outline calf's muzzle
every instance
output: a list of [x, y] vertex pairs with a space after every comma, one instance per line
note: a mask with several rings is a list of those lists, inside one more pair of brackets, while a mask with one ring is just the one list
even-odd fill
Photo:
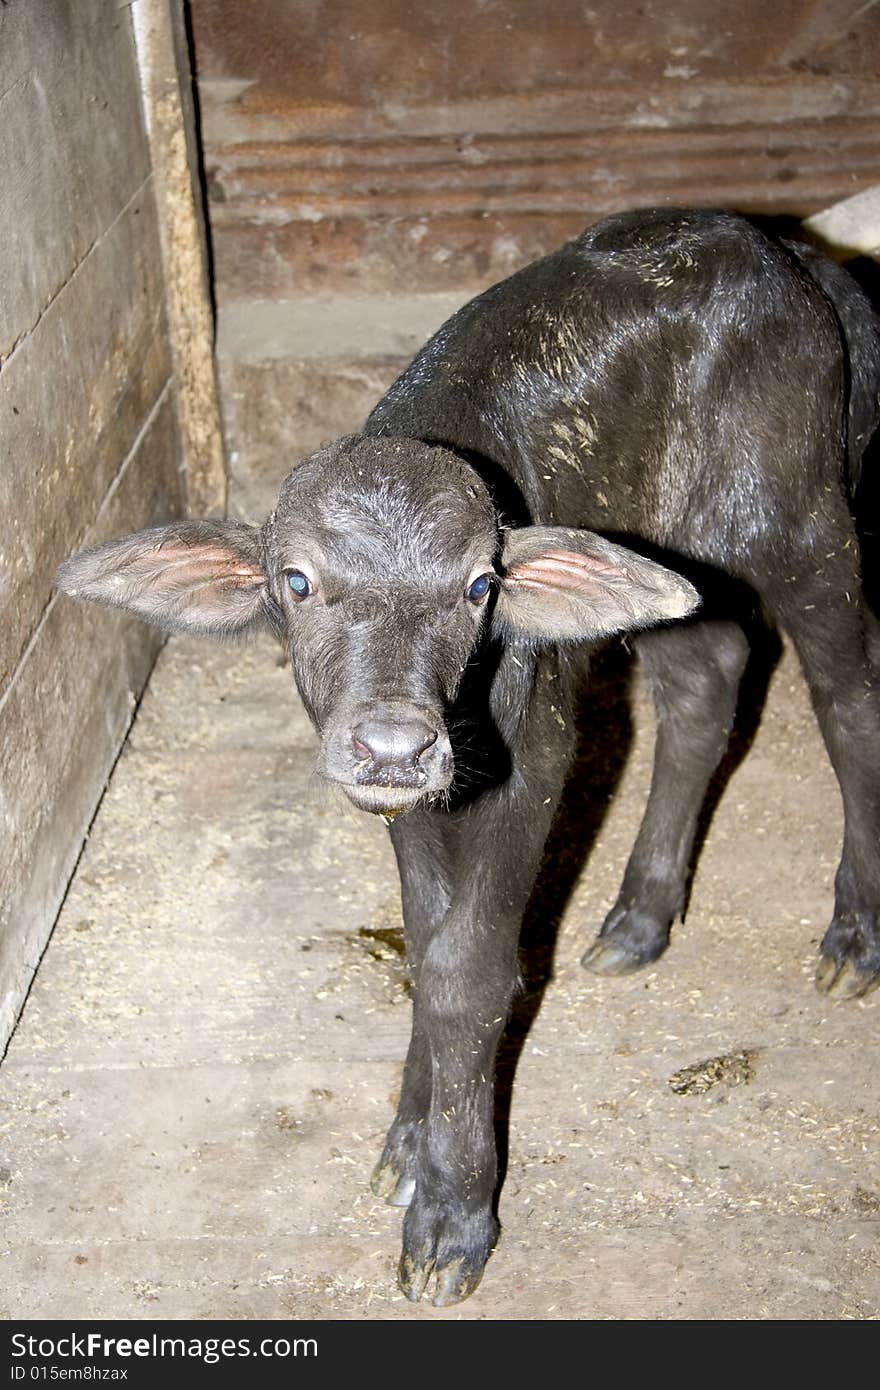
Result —
[[427, 769], [422, 766], [422, 756], [437, 743], [438, 730], [420, 718], [399, 719], [381, 718], [375, 716], [360, 722], [353, 731], [352, 739], [355, 755], [360, 765], [358, 781], [381, 782], [390, 776], [392, 783], [418, 785], [427, 779]]
[[376, 701], [353, 712], [324, 735], [323, 774], [341, 787], [358, 808], [384, 814], [408, 809], [423, 798], [445, 790], [452, 781], [453, 757], [448, 735], [440, 712], [400, 700]]

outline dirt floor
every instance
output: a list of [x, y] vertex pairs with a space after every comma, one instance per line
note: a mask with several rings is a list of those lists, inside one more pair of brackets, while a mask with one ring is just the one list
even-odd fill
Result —
[[179, 639], [166, 646], [94, 828], [0, 1076], [0, 1192], [4, 1210], [0, 1254], [0, 1313], [9, 1318], [633, 1319], [876, 1318], [880, 1309], [880, 1131], [878, 1099], [880, 997], [837, 1004], [812, 988], [817, 945], [828, 919], [841, 827], [839, 799], [795, 664], [787, 653], [774, 671], [766, 711], [747, 757], [736, 765], [709, 828], [686, 920], [659, 964], [625, 980], [597, 980], [578, 963], [613, 899], [646, 796], [653, 716], [639, 677], [629, 724], [622, 648], [605, 658], [596, 695], [584, 710], [585, 749], [524, 934], [525, 986], [502, 1063], [498, 1123], [508, 1156], [500, 1206], [503, 1234], [475, 1297], [451, 1310], [407, 1303], [394, 1284], [402, 1213], [372, 1198], [367, 1182], [392, 1116], [410, 1022], [396, 878], [384, 825], [329, 798], [313, 777], [314, 739], [272, 643], [225, 649]]

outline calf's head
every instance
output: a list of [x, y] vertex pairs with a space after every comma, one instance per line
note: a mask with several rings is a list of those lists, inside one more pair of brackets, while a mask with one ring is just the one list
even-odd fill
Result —
[[450, 451], [411, 439], [355, 437], [340, 440], [301, 463], [284, 482], [276, 507], [262, 529], [231, 521], [186, 522], [136, 533], [72, 557], [59, 570], [57, 585], [69, 595], [129, 610], [167, 630], [225, 637], [269, 626], [285, 640], [300, 694], [321, 737], [320, 771], [362, 809], [392, 815], [448, 788], [455, 769], [445, 721], [467, 665], [490, 625], [509, 638], [533, 643], [581, 641], [687, 614], [698, 602], [693, 588], [677, 574], [584, 530], [535, 527], [503, 530], [486, 487], [473, 469]]

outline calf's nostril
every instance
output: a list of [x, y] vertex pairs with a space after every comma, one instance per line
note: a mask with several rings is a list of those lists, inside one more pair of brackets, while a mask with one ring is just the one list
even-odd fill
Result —
[[437, 730], [426, 730], [425, 735], [415, 751], [414, 762], [418, 762], [422, 754], [430, 748], [437, 742], [438, 734]]
[[421, 722], [394, 723], [379, 721], [364, 721], [352, 731], [352, 746], [358, 759], [370, 758], [374, 764], [382, 766], [415, 767], [422, 754], [437, 742], [438, 731]]

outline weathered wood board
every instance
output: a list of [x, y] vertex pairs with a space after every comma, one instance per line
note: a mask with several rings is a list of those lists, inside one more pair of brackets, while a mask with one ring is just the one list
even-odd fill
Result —
[[55, 568], [66, 555], [92, 541], [181, 513], [183, 502], [176, 396], [151, 160], [146, 134], [130, 8], [98, 0], [5, 0], [0, 12], [0, 558], [0, 1050], [14, 1024], [160, 642], [142, 626], [91, 613], [51, 592]]
[[191, 0], [219, 297], [473, 289], [503, 277], [611, 211], [648, 204], [723, 206], [747, 212], [804, 217], [875, 183], [880, 162], [880, 9], [861, 0], [785, 1], [769, 6], [761, 0], [677, 0], [661, 5], [563, 0], [549, 7], [530, 0], [450, 0], [441, 6], [326, 0], [321, 4], [273, 0]]

